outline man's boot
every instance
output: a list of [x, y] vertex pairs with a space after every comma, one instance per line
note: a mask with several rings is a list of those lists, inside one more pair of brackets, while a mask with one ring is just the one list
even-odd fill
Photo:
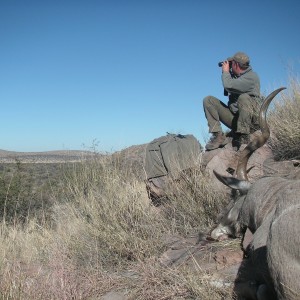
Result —
[[216, 132], [215, 134], [214, 132], [210, 140], [206, 145], [206, 150], [213, 150], [223, 146], [225, 145], [223, 144], [226, 138], [223, 132]]

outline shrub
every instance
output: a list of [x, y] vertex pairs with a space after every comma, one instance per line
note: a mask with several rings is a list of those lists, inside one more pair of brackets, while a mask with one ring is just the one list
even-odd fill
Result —
[[15, 163], [5, 163], [0, 165], [0, 218], [7, 223], [13, 223], [17, 220], [21, 222], [25, 222], [31, 214], [32, 214], [43, 222], [45, 216], [43, 212], [52, 205], [54, 191], [59, 193], [58, 186], [58, 176], [60, 172], [60, 164], [46, 164], [38, 163], [34, 164], [28, 163], [23, 163], [17, 159]]

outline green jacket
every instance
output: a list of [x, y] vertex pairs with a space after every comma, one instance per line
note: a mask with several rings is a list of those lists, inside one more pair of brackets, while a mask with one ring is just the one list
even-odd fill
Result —
[[260, 99], [260, 80], [257, 74], [252, 70], [251, 66], [238, 76], [233, 75], [229, 72], [222, 72], [222, 81], [224, 89], [229, 93], [229, 100], [228, 105], [232, 112], [235, 113], [237, 112], [237, 103], [236, 105], [237, 100], [240, 95], [245, 93], [253, 97]]

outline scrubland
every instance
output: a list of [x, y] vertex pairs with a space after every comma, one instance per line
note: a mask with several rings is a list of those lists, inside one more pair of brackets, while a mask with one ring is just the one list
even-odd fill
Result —
[[[2, 209], [0, 260], [1, 269], [0, 294], [3, 299], [99, 299], [110, 290], [121, 291], [130, 299], [193, 299], [207, 295], [207, 299], [211, 299], [211, 294], [221, 292], [209, 289], [200, 270], [192, 273], [187, 269], [168, 269], [159, 263], [158, 258], [165, 250], [164, 240], [166, 236], [174, 234], [187, 235], [205, 230], [213, 224], [220, 207], [221, 195], [212, 191], [208, 179], [202, 172], [196, 171], [174, 185], [176, 191], [165, 205], [156, 208], [148, 198], [142, 176], [131, 166], [121, 163], [118, 155], [109, 156], [95, 154], [94, 158], [75, 163], [56, 165], [30, 165], [22, 163], [7, 165], [2, 169], [2, 181], [6, 191], [1, 195]], [[32, 174], [35, 170], [40, 175], [49, 173], [42, 183]]]
[[[232, 291], [228, 288], [219, 288], [209, 285], [209, 276], [195, 261], [195, 269], [188, 268], [183, 265], [170, 268], [162, 266], [158, 259], [165, 249], [165, 237], [172, 235], [187, 236], [201, 232], [208, 232], [228, 199], [223, 193], [214, 188], [208, 175], [199, 169], [184, 176], [180, 183], [174, 183], [170, 199], [160, 206], [154, 206], [148, 198], [146, 191], [142, 166], [126, 163], [126, 159], [120, 155], [100, 155], [96, 152], [92, 158], [75, 163], [55, 164], [24, 164], [20, 161], [0, 165], [0, 280], [0, 299], [99, 299], [109, 291], [120, 291], [129, 299], [230, 299]], [[300, 85], [293, 79], [287, 93], [279, 97], [268, 117], [272, 133], [270, 144], [277, 159], [299, 159], [300, 133]]]

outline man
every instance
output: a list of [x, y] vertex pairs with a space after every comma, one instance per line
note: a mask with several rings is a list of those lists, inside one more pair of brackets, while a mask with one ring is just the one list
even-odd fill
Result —
[[239, 149], [241, 144], [247, 144], [249, 141], [249, 135], [257, 129], [258, 125], [258, 115], [261, 101], [260, 92], [260, 81], [258, 76], [252, 69], [250, 65], [250, 60], [247, 54], [238, 51], [234, 56], [230, 57], [222, 63], [222, 81], [224, 89], [224, 94], [229, 96], [228, 106], [213, 96], [208, 96], [204, 98], [203, 103], [206, 118], [208, 122], [209, 132], [213, 134], [206, 146], [206, 150], [212, 150], [224, 146], [226, 137], [222, 131], [221, 124], [222, 123], [232, 130], [233, 142]]

